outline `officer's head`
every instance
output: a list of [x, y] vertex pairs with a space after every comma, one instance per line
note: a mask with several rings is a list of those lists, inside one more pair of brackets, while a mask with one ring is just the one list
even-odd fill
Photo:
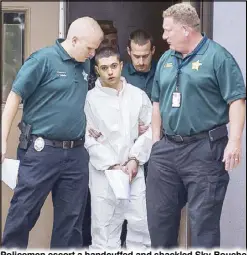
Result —
[[102, 30], [97, 22], [93, 19], [89, 17], [84, 17], [78, 19], [71, 23], [70, 28], [69, 26], [67, 37], [64, 43], [65, 48], [68, 52], [76, 61], [80, 62], [84, 62], [86, 59], [91, 58], [95, 55], [95, 51], [99, 46], [102, 40], [104, 35]]
[[118, 39], [117, 30], [114, 26], [112, 21], [108, 20], [98, 20], [98, 22], [100, 26], [104, 33], [104, 38], [99, 47], [101, 48], [106, 47], [112, 47], [118, 49]]
[[200, 20], [196, 11], [194, 7], [187, 3], [180, 3], [171, 6], [163, 12], [163, 39], [166, 40], [170, 47], [170, 49], [175, 50], [182, 53], [186, 53], [187, 49], [191, 43], [191, 39], [199, 36], [200, 34]]
[[103, 86], [111, 87], [115, 87], [120, 81], [121, 73], [123, 65], [123, 63], [120, 59], [120, 55], [117, 49], [110, 47], [103, 47], [105, 48], [100, 48], [96, 51], [95, 60], [96, 66], [95, 64], [95, 69], [99, 76], [101, 82]]
[[133, 65], [136, 70], [136, 71], [143, 72], [147, 72], [150, 70], [151, 66], [152, 57], [155, 51], [155, 47], [153, 44], [153, 39], [151, 35], [147, 32], [143, 30], [139, 29], [132, 32], [129, 37], [127, 50], [130, 57]]

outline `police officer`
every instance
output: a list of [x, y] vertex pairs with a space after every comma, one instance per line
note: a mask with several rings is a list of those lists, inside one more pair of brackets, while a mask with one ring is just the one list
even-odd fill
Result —
[[29, 231], [33, 228], [38, 218], [44, 202], [51, 190], [54, 208], [54, 221], [51, 242], [51, 248], [81, 247], [82, 242], [81, 225], [87, 198], [88, 182], [88, 154], [84, 147], [85, 122], [84, 107], [85, 98], [88, 88], [87, 80], [89, 68], [87, 59], [94, 54], [103, 38], [103, 32], [96, 21], [88, 17], [78, 19], [72, 23], [69, 29], [66, 40], [57, 40], [54, 46], [44, 48], [32, 54], [25, 62], [14, 81], [12, 89], [8, 97], [2, 117], [2, 160], [4, 160], [8, 135], [19, 104], [23, 99], [23, 115], [20, 127], [22, 132], [19, 147], [22, 152], [18, 154], [21, 158], [17, 185], [11, 203], [7, 218], [3, 235], [2, 246], [8, 248], [16, 247], [21, 248], [26, 248], [28, 244]]
[[[151, 240], [151, 244], [153, 248], [161, 247], [166, 248], [177, 246], [177, 242], [180, 219], [181, 209], [186, 201], [188, 202], [188, 209], [191, 234], [191, 243], [193, 247], [211, 248], [220, 246], [220, 219], [222, 207], [229, 180], [228, 171], [239, 165], [241, 154], [241, 139], [245, 118], [245, 100], [246, 94], [244, 82], [240, 69], [232, 55], [224, 48], [200, 32], [200, 21], [195, 9], [189, 4], [181, 3], [172, 6], [163, 12], [163, 38], [170, 46], [170, 50], [164, 53], [157, 65], [152, 93], [153, 107], [152, 125], [153, 137], [153, 145], [149, 163], [149, 174], [147, 178], [147, 204], [148, 222]], [[226, 125], [229, 121], [230, 127], [229, 139]]]
[[122, 74], [129, 83], [145, 91], [149, 98], [151, 99], [151, 95], [154, 75], [157, 63], [152, 59], [155, 52], [155, 47], [153, 43], [153, 39], [151, 35], [147, 32], [141, 29], [137, 29], [130, 34], [128, 42], [127, 50], [129, 57], [130, 55], [131, 62], [125, 63], [123, 69]]
[[[146, 31], [141, 29], [137, 29], [130, 34], [128, 42], [127, 50], [129, 57], [130, 55], [131, 62], [125, 63], [123, 68], [122, 75], [126, 80], [129, 83], [145, 91], [150, 100], [151, 98], [152, 86], [157, 63], [152, 59], [155, 52], [155, 47], [153, 41], [153, 37]], [[149, 128], [142, 124], [144, 123], [139, 123], [139, 133], [142, 134]], [[144, 170], [145, 180], [147, 176], [148, 166], [147, 162], [144, 166]]]

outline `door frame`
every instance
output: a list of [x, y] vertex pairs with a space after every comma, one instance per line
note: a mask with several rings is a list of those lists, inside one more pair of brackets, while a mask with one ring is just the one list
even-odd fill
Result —
[[213, 13], [214, 7], [213, 9], [214, 3], [215, 2], [209, 1], [205, 1], [207, 2], [201, 1], [196, 2], [190, 1], [185, 1], [183, 2], [188, 2], [194, 7], [195, 7], [201, 21], [201, 32], [205, 32], [208, 38], [213, 39], [213, 17], [214, 11]]
[[[177, 2], [188, 2], [194, 7], [195, 7], [201, 21], [201, 32], [205, 32], [208, 38], [213, 39], [213, 2], [209, 1], [209, 2], [198, 1], [200, 2], [188, 1], [173, 1], [172, 0], [173, 4]], [[62, 38], [66, 35], [68, 28], [69, 24], [68, 24], [69, 4], [69, 2], [61, 1], [60, 2], [60, 6], [59, 25], [59, 34]], [[188, 209], [187, 204], [184, 209], [185, 217], [185, 223], [184, 244], [185, 248], [186, 248], [190, 247], [191, 243], [190, 229], [189, 224]]]

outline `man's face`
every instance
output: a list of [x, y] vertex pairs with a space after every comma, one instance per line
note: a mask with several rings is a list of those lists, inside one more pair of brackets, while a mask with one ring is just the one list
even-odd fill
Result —
[[170, 49], [180, 52], [182, 52], [186, 45], [186, 34], [187, 32], [184, 26], [179, 23], [175, 23], [172, 17], [167, 17], [163, 19], [163, 30], [164, 30], [162, 38], [167, 41], [168, 45], [169, 45]]
[[103, 58], [99, 59], [98, 63], [96, 67], [96, 71], [97, 71], [100, 78], [101, 82], [104, 86], [111, 87], [116, 87], [118, 84], [120, 80], [123, 63], [118, 60], [117, 56], [109, 56], [111, 57]]
[[95, 55], [95, 51], [99, 46], [101, 42], [101, 41], [100, 37], [94, 36], [95, 37], [89, 36], [85, 36], [82, 38], [73, 37], [74, 49], [74, 54], [73, 54], [76, 61], [80, 62], [84, 62], [87, 60], [85, 59], [91, 58]]
[[130, 57], [133, 65], [136, 71], [143, 72], [147, 72], [150, 70], [151, 66], [152, 57], [155, 51], [155, 47], [154, 46], [151, 50], [151, 42], [149, 41], [145, 44], [141, 46], [142, 45], [135, 44], [132, 40], [131, 42], [130, 49], [128, 46], [127, 50]]
[[118, 47], [118, 38], [116, 33], [111, 33], [113, 34], [109, 34], [105, 35], [103, 40], [100, 45], [100, 47], [111, 47], [117, 49]]

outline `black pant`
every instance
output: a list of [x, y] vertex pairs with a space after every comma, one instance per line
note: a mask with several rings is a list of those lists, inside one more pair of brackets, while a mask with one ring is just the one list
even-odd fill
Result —
[[33, 141], [27, 150], [18, 149], [18, 157], [20, 160], [20, 164], [18, 176], [18, 182], [14, 192], [7, 218], [3, 235], [2, 246], [8, 248], [26, 248], [28, 244], [29, 232], [32, 229], [40, 215], [40, 211], [50, 191], [52, 191], [52, 197], [54, 208], [54, 220], [51, 241], [51, 247], [56, 248], [81, 247], [82, 241], [82, 231], [81, 229], [83, 216], [85, 209], [87, 197], [89, 172], [88, 167], [89, 156], [83, 145], [70, 149], [55, 148], [50, 146], [45, 146], [41, 152], [35, 151]]
[[87, 202], [84, 215], [82, 227], [82, 235], [83, 243], [82, 247], [87, 248], [91, 245], [92, 241], [91, 232], [91, 198], [90, 191], [88, 188], [88, 195]]
[[149, 173], [147, 179], [147, 216], [152, 248], [171, 248], [177, 246], [181, 210], [187, 199], [189, 215], [192, 247], [203, 247], [207, 248], [218, 247], [220, 244], [220, 219], [222, 207], [229, 179], [228, 173], [224, 168], [224, 164], [222, 161], [223, 154], [228, 138], [224, 137], [216, 141], [212, 142], [207, 138], [188, 143], [177, 143], [170, 140], [164, 136], [162, 140], [154, 144], [152, 150], [149, 161]]

